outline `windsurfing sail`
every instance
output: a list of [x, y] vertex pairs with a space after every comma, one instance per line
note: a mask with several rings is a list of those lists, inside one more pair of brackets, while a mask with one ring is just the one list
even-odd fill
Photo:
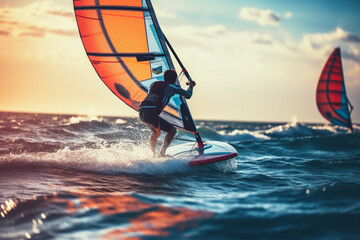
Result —
[[[164, 72], [169, 69], [175, 69], [167, 48], [164, 36], [161, 30], [150, 0], [73, 0], [75, 13], [80, 35], [87, 54], [92, 64], [100, 78], [113, 93], [130, 107], [137, 111], [139, 110], [139, 104], [143, 101], [146, 96], [151, 84], [157, 81], [163, 81]], [[166, 120], [178, 128], [192, 133], [197, 134], [197, 130], [184, 97], [178, 95], [174, 95], [159, 117]]]
[[347, 97], [344, 79], [341, 57], [341, 53], [340, 48], [336, 48], [332, 53], [328, 59], [321, 73], [317, 88], [316, 95], [316, 100], [318, 108], [323, 117], [332, 123], [338, 125], [350, 128], [351, 131], [353, 131], [351, 119], [351, 113], [353, 108]]

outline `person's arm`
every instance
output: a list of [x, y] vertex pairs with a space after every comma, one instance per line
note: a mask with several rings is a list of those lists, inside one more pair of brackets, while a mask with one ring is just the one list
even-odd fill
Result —
[[154, 81], [150, 86], [149, 90], [148, 91], [149, 94], [151, 88], [152, 88], [155, 83]]
[[182, 89], [180, 86], [177, 86], [173, 84], [171, 84], [167, 86], [165, 90], [165, 95], [169, 97], [170, 97], [175, 94], [178, 94], [185, 97], [186, 99], [190, 99], [192, 95], [193, 91], [193, 87], [191, 84], [187, 90]]

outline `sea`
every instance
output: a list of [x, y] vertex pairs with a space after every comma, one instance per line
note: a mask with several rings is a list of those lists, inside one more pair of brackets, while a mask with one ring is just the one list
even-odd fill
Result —
[[[227, 142], [240, 154], [234, 159], [206, 166], [190, 167], [186, 158], [154, 157], [148, 145], [150, 133], [144, 124], [136, 118], [94, 116], [0, 112], [0, 239], [8, 240], [17, 239], [121, 239], [125, 240], [156, 239], [203, 239], [207, 240], [246, 239], [360, 239], [360, 125], [355, 125], [353, 134], [344, 128], [324, 123], [278, 122], [261, 122], [195, 121], [203, 140]], [[193, 136], [179, 131], [172, 145], [193, 141]], [[158, 146], [158, 150], [163, 139], [162, 134]]]

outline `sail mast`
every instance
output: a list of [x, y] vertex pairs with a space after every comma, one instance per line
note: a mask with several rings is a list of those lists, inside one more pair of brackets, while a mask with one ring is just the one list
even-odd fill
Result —
[[[345, 89], [343, 89], [347, 104], [346, 108], [347, 107], [348, 108], [349, 116], [349, 126], [348, 126], [350, 129], [352, 134], [354, 132], [352, 124], [351, 116], [353, 109], [353, 107], [348, 98], [347, 95], [346, 89], [345, 82], [344, 72], [342, 70], [343, 87]], [[341, 51], [340, 47], [338, 47], [340, 60], [341, 62]]]
[[[192, 83], [192, 79], [190, 75], [182, 63], [180, 59], [173, 48], [168, 40], [164, 34], [163, 35], [164, 37], [167, 45], [168, 45], [172, 53], [182, 69], [182, 73], [183, 71], [185, 75], [188, 79], [190, 83], [191, 81]], [[203, 148], [204, 146], [203, 142], [200, 135], [198, 131], [196, 129], [196, 132], [194, 134], [197, 141], [198, 145], [199, 148]]]
[[[182, 71], [191, 83], [192, 79], [173, 48], [168, 40], [161, 30], [160, 26], [157, 20], [152, 4], [150, 0], [146, 0], [147, 5], [151, 16], [155, 26], [155, 29], [157, 29], [157, 33], [160, 39], [161, 44], [164, 50], [166, 57], [168, 60], [170, 66], [169, 67], [173, 69], [176, 69], [173, 65], [169, 54], [166, 45], [169, 47], [173, 55], [179, 64], [182, 69]], [[198, 144], [199, 149], [204, 147], [204, 146], [203, 142], [193, 120], [188, 107], [186, 101], [183, 101], [181, 108], [182, 115], [187, 115], [184, 119], [184, 125], [193, 130], [192, 133], [193, 133]]]
[[192, 82], [192, 79], [190, 75], [182, 63], [180, 59], [176, 53], [172, 46], [164, 34], [163, 35], [165, 39], [166, 44], [168, 45], [172, 53], [182, 69], [182, 73], [183, 71], [185, 75], [190, 82]]
[[[343, 82], [342, 80], [344, 94], [346, 99], [346, 107], [348, 110], [348, 121], [349, 127], [351, 131], [352, 134], [353, 132], [353, 128], [352, 124], [351, 115], [353, 108], [353, 107], [350, 102], [347, 96], [346, 88], [345, 83], [345, 79], [343, 70], [341, 71], [342, 77]], [[341, 51], [340, 47], [336, 48], [338, 49], [341, 66], [342, 69]]]

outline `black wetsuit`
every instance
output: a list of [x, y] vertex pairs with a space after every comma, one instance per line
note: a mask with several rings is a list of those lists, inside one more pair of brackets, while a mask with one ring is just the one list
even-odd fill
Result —
[[186, 99], [190, 99], [192, 95], [193, 88], [194, 87], [190, 86], [187, 91], [186, 91], [180, 87], [173, 84], [167, 84], [163, 81], [159, 81], [152, 84], [149, 91], [148, 95], [140, 105], [140, 111], [139, 115], [141, 120], [146, 123], [149, 124], [155, 128], [168, 132], [173, 128], [173, 125], [161, 118], [159, 116], [162, 111], [168, 103], [173, 95], [178, 94], [185, 97]]

